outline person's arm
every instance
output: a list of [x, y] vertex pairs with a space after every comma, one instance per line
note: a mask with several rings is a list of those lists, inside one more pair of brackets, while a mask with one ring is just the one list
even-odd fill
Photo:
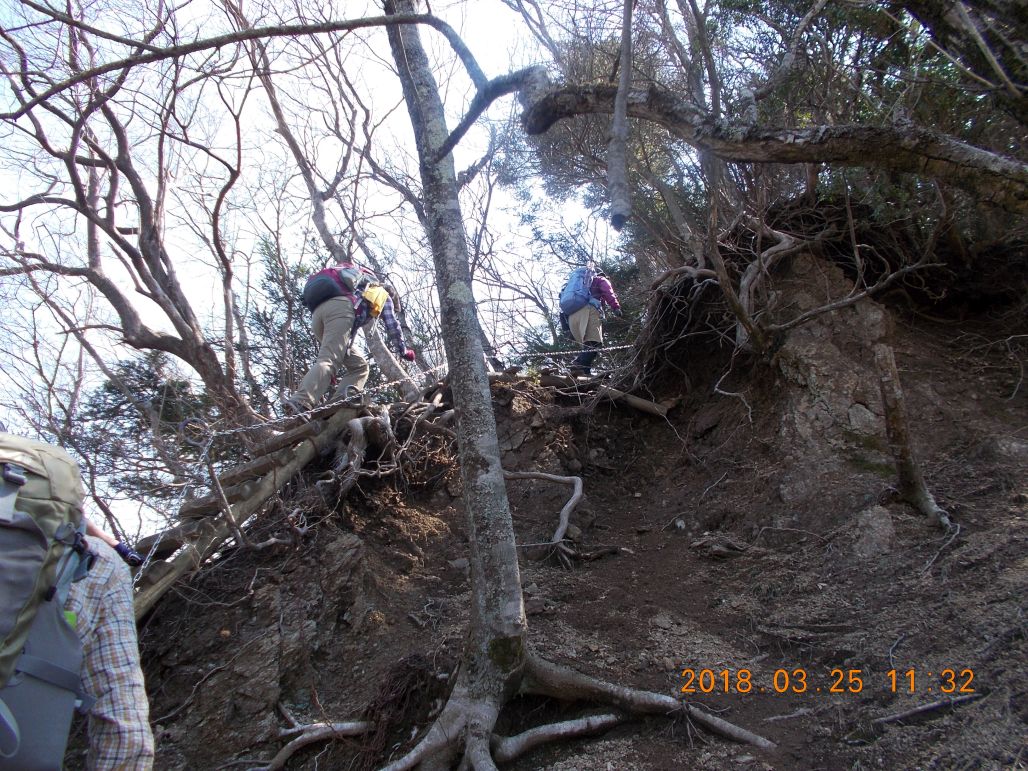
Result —
[[101, 540], [113, 548], [122, 559], [129, 565], [133, 567], [137, 567], [143, 563], [143, 556], [126, 544], [120, 541], [113, 536], [107, 533], [94, 524], [92, 520], [86, 518], [86, 534]]
[[149, 723], [149, 706], [140, 664], [132, 595], [131, 577], [126, 567], [105, 544], [94, 541], [92, 547], [98, 554], [97, 563], [82, 581], [73, 585], [72, 592], [81, 604], [81, 616], [76, 623], [87, 625], [77, 630], [83, 639], [83, 686], [96, 700], [89, 713], [88, 727], [89, 747], [87, 767], [91, 769], [121, 769], [127, 771], [149, 771], [153, 766], [154, 742]]
[[86, 535], [101, 539], [106, 543], [113, 548], [115, 548], [118, 542], [118, 540], [98, 527], [92, 520], [86, 518]]
[[386, 328], [387, 335], [395, 350], [399, 356], [409, 361], [414, 360], [414, 352], [407, 345], [403, 335], [402, 329], [393, 311], [393, 304], [391, 299], [387, 299], [380, 316]]
[[620, 304], [608, 279], [602, 276], [598, 276], [594, 278], [592, 288], [595, 289], [601, 303], [605, 303], [615, 311], [620, 311]]

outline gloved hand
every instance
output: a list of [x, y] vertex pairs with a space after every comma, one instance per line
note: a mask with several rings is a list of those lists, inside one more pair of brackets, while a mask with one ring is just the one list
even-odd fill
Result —
[[410, 362], [414, 362], [416, 354], [413, 349], [408, 348], [402, 353], [402, 358]]
[[114, 548], [115, 550], [123, 560], [127, 564], [132, 567], [136, 567], [141, 566], [144, 560], [143, 556], [126, 544], [122, 542], [118, 542]]
[[623, 310], [619, 308], [613, 311], [614, 316], [619, 318], [623, 317]]

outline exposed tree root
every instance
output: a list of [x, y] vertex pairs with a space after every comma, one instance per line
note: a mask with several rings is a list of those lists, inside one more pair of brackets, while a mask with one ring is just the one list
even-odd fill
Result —
[[608, 713], [540, 726], [511, 737], [502, 737], [494, 735], [492, 743], [492, 752], [494, 760], [501, 763], [512, 760], [542, 744], [557, 740], [573, 738], [603, 731], [625, 721], [626, 716], [615, 713]]
[[[369, 447], [374, 446], [384, 452], [390, 452], [395, 446], [395, 440], [388, 414], [359, 417], [350, 420], [347, 425], [350, 437], [345, 449], [339, 452], [333, 465], [314, 485], [327, 497], [327, 490], [339, 483], [334, 495], [341, 499], [352, 489], [360, 476], [369, 474], [363, 470], [364, 463]], [[397, 468], [394, 462], [386, 464], [373, 475], [384, 476], [393, 473]]]
[[458, 682], [442, 712], [427, 733], [407, 754], [384, 767], [382, 771], [404, 771], [429, 762], [440, 754], [462, 746], [463, 756], [459, 767], [477, 770], [495, 769], [497, 762], [507, 762], [546, 742], [566, 739], [602, 731], [628, 719], [630, 715], [664, 714], [669, 716], [682, 715], [718, 735], [763, 749], [773, 749], [776, 745], [767, 739], [680, 701], [672, 696], [620, 686], [578, 673], [528, 653], [519, 687], [520, 693], [542, 695], [564, 701], [588, 701], [610, 704], [621, 710], [536, 727], [515, 736], [505, 737], [493, 733], [500, 706], [489, 697], [474, 697]]
[[371, 723], [363, 721], [351, 721], [335, 723], [318, 723], [296, 726], [282, 730], [280, 734], [283, 738], [293, 736], [292, 740], [281, 749], [267, 765], [254, 767], [248, 771], [276, 771], [283, 768], [291, 756], [307, 745], [325, 740], [360, 735], [372, 729]]
[[608, 703], [635, 714], [672, 714], [682, 711], [692, 720], [719, 735], [764, 749], [775, 748], [774, 743], [758, 735], [682, 702], [671, 696], [620, 686], [590, 677], [529, 654], [522, 689], [523, 693], [535, 693], [565, 700], [577, 699]]
[[405, 771], [442, 752], [447, 751], [463, 739], [465, 746], [464, 761], [471, 762], [471, 768], [496, 768], [489, 754], [489, 739], [498, 714], [500, 705], [485, 697], [473, 697], [459, 678], [443, 710], [425, 736], [406, 755], [384, 767], [381, 771]]
[[914, 717], [949, 707], [950, 708], [984, 697], [984, 694], [969, 694], [966, 695], [943, 699], [898, 713], [877, 718], [871, 721], [872, 725], [881, 725], [898, 722]]
[[564, 539], [569, 525], [571, 515], [578, 505], [583, 495], [583, 485], [581, 477], [575, 476], [562, 476], [539, 472], [520, 472], [504, 471], [504, 477], [509, 480], [514, 479], [540, 479], [574, 486], [572, 495], [560, 511], [558, 525], [548, 546], [559, 546]]

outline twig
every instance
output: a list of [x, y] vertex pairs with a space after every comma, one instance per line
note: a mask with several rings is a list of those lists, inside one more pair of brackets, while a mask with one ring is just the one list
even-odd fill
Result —
[[811, 708], [802, 708], [789, 714], [773, 716], [764, 718], [763, 722], [774, 722], [781, 721], [813, 714], [814, 710]]
[[903, 712], [878, 718], [871, 721], [871, 725], [881, 725], [890, 723], [899, 722], [905, 719], [923, 714], [947, 707], [952, 707], [984, 697], [985, 694], [974, 693], [952, 698], [944, 699], [924, 705], [919, 706]]
[[707, 494], [709, 492], [728, 476], [728, 472], [725, 472], [720, 478], [706, 488], [703, 492], [699, 498], [701, 501]]
[[748, 402], [742, 393], [725, 391], [720, 388], [721, 383], [731, 370], [730, 369], [724, 373], [714, 386], [714, 391], [719, 394], [740, 399], [747, 409], [747, 415], [749, 423], [753, 424], [752, 414], [752, 410]]
[[892, 645], [889, 650], [889, 655], [890, 667], [895, 668], [895, 664], [893, 660], [893, 654], [898, 645], [905, 639], [905, 634], [901, 634]]
[[959, 534], [961, 531], [961, 527], [959, 524], [955, 524], [951, 529], [951, 533], [945, 542], [931, 559], [926, 563], [921, 572], [922, 575], [928, 571], [941, 554]]
[[267, 631], [265, 633], [256, 637], [244, 644], [230, 660], [224, 664], [216, 666], [207, 672], [193, 687], [188, 697], [177, 707], [169, 713], [159, 718], [149, 721], [154, 725], [167, 722], [174, 717], [190, 704], [200, 686], [208, 679], [216, 673], [225, 669], [231, 665], [249, 646], [267, 636]]
[[235, 517], [220, 481], [214, 469], [212, 460], [208, 457], [207, 462], [207, 467], [210, 475], [211, 483], [211, 487], [218, 499], [222, 513], [238, 541], [240, 547], [245, 547], [250, 545], [248, 540], [243, 533]]

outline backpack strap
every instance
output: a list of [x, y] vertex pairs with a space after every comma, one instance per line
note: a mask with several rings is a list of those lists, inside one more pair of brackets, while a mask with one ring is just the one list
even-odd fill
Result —
[[70, 670], [38, 657], [23, 652], [18, 661], [17, 670], [65, 690], [77, 693], [82, 690], [79, 672]]
[[352, 297], [353, 293], [350, 289], [340, 277], [337, 268], [331, 267], [326, 269], [328, 274], [345, 296]]
[[7, 706], [0, 699], [0, 758], [12, 758], [17, 754], [21, 741], [19, 727], [17, 721]]

